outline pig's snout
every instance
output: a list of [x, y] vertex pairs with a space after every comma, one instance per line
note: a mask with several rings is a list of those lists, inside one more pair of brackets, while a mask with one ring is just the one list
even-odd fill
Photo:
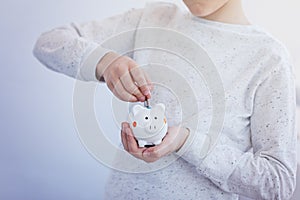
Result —
[[149, 128], [150, 131], [153, 130], [155, 131], [156, 129], [156, 125], [150, 125]]

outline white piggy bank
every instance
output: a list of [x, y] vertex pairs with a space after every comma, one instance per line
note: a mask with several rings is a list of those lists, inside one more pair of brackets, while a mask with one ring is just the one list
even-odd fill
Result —
[[138, 140], [139, 147], [146, 147], [144, 146], [149, 145], [151, 146], [160, 144], [165, 135], [166, 135], [168, 127], [167, 122], [165, 115], [165, 108], [164, 104], [159, 103], [150, 108], [144, 107], [140, 105], [136, 105], [132, 108], [132, 112], [129, 115], [129, 120], [130, 126], [136, 139]]

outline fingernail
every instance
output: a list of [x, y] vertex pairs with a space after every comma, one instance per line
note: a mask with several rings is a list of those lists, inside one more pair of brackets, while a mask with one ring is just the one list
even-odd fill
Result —
[[145, 97], [143, 96], [139, 98], [139, 101], [144, 102], [145, 101]]
[[124, 130], [126, 126], [125, 127], [125, 123], [122, 123], [122, 129]]
[[133, 97], [129, 100], [132, 102], [136, 102], [138, 99], [135, 97]]
[[150, 90], [146, 90], [145, 92], [144, 90], [144, 95], [147, 95], [145, 96], [150, 95]]
[[126, 134], [130, 134], [130, 128], [126, 127], [128, 128], [125, 128], [125, 132]]

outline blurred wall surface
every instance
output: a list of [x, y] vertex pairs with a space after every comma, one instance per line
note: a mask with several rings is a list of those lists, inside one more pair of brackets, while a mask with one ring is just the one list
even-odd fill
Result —
[[[74, 80], [65, 76], [51, 71], [42, 66], [32, 55], [32, 48], [39, 34], [54, 27], [74, 21], [85, 21], [107, 17], [124, 11], [133, 7], [142, 7], [146, 0], [112, 0], [108, 1], [102, 0], [45, 0], [41, 1], [27, 0], [1, 1], [0, 12], [0, 65], [1, 69], [0, 88], [1, 93], [0, 116], [0, 199], [10, 200], [87, 199], [91, 200], [102, 199], [105, 182], [108, 176], [109, 169], [94, 159], [83, 147], [77, 135], [72, 110], [72, 99]], [[297, 19], [300, 19], [299, 4], [297, 0], [282, 1], [274, 0], [245, 0], [245, 9], [251, 21], [264, 27], [283, 42], [291, 53], [299, 79], [300, 55], [300, 42], [299, 38], [300, 32]], [[101, 95], [97, 100], [99, 108], [103, 113], [110, 113], [110, 93], [104, 85], [100, 85], [97, 91]], [[112, 122], [103, 114], [101, 119], [106, 123], [113, 138], [118, 139], [118, 129], [114, 127], [109, 128]], [[182, 6], [182, 1], [172, 1]]]

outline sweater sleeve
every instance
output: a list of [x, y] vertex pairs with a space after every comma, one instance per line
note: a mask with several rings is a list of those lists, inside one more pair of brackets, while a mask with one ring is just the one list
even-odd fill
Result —
[[[183, 153], [182, 158], [194, 165], [197, 169], [199, 173], [205, 176], [222, 189], [227, 192], [234, 193], [256, 199], [289, 199], [293, 193], [295, 186], [297, 162], [296, 149], [296, 140], [295, 119], [296, 105], [294, 76], [292, 72], [292, 67], [286, 62], [273, 69], [257, 88], [253, 105], [253, 112], [250, 119], [251, 138], [253, 151], [244, 152], [235, 147], [218, 143], [209, 153], [206, 157], [202, 158], [201, 153], [205, 148], [201, 148], [205, 140], [205, 136], [200, 136], [199, 142], [190, 143], [185, 153]], [[198, 136], [202, 133], [196, 133]]]
[[[118, 51], [115, 49], [106, 47], [101, 44], [114, 35], [122, 31], [133, 30], [137, 27], [142, 13], [142, 9], [132, 9], [124, 13], [98, 21], [93, 21], [79, 24], [75, 23], [56, 28], [42, 34], [38, 39], [33, 49], [33, 53], [38, 60], [47, 67], [53, 70], [83, 81], [97, 81], [95, 74], [97, 64], [105, 54], [111, 51]], [[130, 36], [127, 32], [127, 37], [132, 37], [121, 44], [133, 46], [134, 31], [132, 31]]]

